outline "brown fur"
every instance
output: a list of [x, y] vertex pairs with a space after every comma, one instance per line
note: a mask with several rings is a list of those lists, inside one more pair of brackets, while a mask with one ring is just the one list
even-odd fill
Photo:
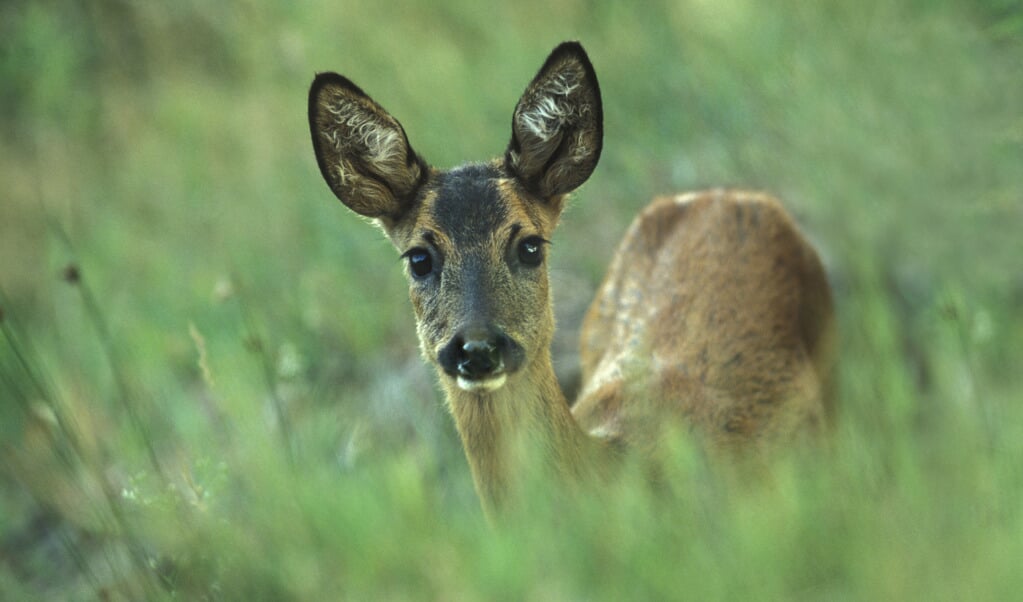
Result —
[[[375, 220], [409, 261], [410, 295], [423, 357], [435, 365], [485, 509], [491, 514], [506, 504], [523, 482], [548, 476], [568, 486], [608, 472], [622, 446], [655, 454], [666, 425], [681, 424], [699, 435], [712, 455], [766, 452], [802, 433], [816, 432], [831, 414], [824, 400], [832, 361], [832, 307], [826, 279], [817, 257], [777, 201], [763, 194], [720, 190], [655, 200], [632, 224], [585, 319], [582, 338], [583, 391], [571, 410], [555, 377], [550, 352], [554, 323], [546, 266], [521, 259], [524, 245], [534, 248], [552, 237], [568, 193], [584, 181], [598, 162], [602, 140], [601, 103], [596, 77], [580, 45], [568, 43], [558, 46], [526, 90], [514, 111], [511, 141], [503, 159], [444, 171], [433, 170], [412, 150], [400, 124], [353, 84], [337, 74], [320, 74], [311, 86], [309, 108], [313, 145], [322, 174], [336, 195], [352, 210]], [[463, 342], [481, 335], [501, 342], [501, 364], [482, 375], [453, 369], [451, 350], [469, 349]], [[428, 269], [414, 274], [413, 258]]]
[[[641, 438], [648, 423], [676, 418], [695, 429], [715, 451], [750, 450], [766, 451], [800, 432], [814, 433], [832, 417], [827, 399], [833, 351], [833, 329], [830, 291], [819, 259], [775, 198], [762, 194], [744, 191], [712, 190], [656, 200], [634, 220], [618, 249], [602, 285], [583, 322], [581, 348], [583, 387], [572, 412], [584, 429], [605, 432], [629, 441]], [[638, 391], [642, 398], [628, 396]]]

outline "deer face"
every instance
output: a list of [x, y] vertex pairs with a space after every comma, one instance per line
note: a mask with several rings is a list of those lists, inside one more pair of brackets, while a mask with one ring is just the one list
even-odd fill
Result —
[[427, 188], [414, 219], [399, 243], [407, 260], [411, 299], [416, 315], [423, 354], [465, 390], [494, 390], [550, 345], [553, 323], [545, 260], [546, 248], [558, 218], [558, 208], [523, 189], [499, 164], [467, 166], [436, 175]]
[[554, 329], [545, 256], [566, 195], [588, 178], [599, 158], [602, 138], [600, 97], [596, 77], [580, 45], [568, 42], [556, 48], [519, 101], [513, 116], [512, 138], [504, 157], [485, 164], [471, 164], [448, 171], [433, 170], [412, 151], [402, 126], [351, 82], [336, 74], [319, 74], [312, 85], [309, 108], [313, 143], [321, 173], [340, 200], [357, 213], [376, 219], [405, 259], [422, 352], [452, 384], [468, 392], [495, 391], [548, 351]]

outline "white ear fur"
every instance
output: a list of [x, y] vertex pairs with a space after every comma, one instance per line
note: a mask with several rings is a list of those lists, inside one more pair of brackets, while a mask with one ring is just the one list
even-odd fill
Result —
[[[341, 157], [353, 151], [361, 155], [363, 160], [381, 174], [394, 174], [403, 167], [404, 157], [403, 141], [399, 130], [394, 128], [392, 124], [384, 124], [374, 115], [358, 107], [357, 103], [338, 101], [324, 105], [325, 109], [331, 114], [337, 127], [322, 132], [323, 137], [333, 144], [335, 152]], [[348, 132], [346, 137], [341, 137], [340, 132]], [[345, 171], [339, 166], [339, 173]]]
[[569, 102], [570, 96], [579, 86], [582, 74], [569, 71], [563, 71], [555, 74], [543, 83], [537, 91], [533, 106], [524, 106], [515, 115], [516, 125], [534, 135], [539, 142], [546, 142], [560, 133], [561, 129], [570, 121], [574, 112], [588, 110], [585, 105], [577, 107]]

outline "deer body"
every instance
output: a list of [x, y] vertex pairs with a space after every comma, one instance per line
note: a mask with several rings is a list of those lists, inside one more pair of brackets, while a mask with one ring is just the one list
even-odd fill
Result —
[[830, 417], [827, 395], [833, 342], [832, 305], [826, 278], [816, 254], [774, 198], [749, 191], [713, 190], [657, 199], [634, 220], [618, 249], [599, 292], [583, 322], [581, 348], [583, 386], [573, 412], [582, 428], [625, 438], [631, 445], [642, 445], [644, 435], [654, 430], [656, 423], [681, 417], [718, 452], [766, 451], [799, 433], [814, 434]]
[[585, 320], [582, 345], [584, 384], [578, 400], [571, 408], [554, 375], [550, 347], [555, 326], [544, 256], [568, 194], [585, 181], [595, 168], [602, 148], [602, 107], [597, 79], [581, 45], [566, 42], [554, 50], [520, 99], [513, 114], [511, 142], [502, 158], [440, 172], [414, 153], [400, 124], [349, 80], [332, 73], [318, 74], [310, 90], [309, 113], [313, 144], [320, 170], [333, 192], [351, 209], [376, 221], [405, 258], [422, 354], [436, 368], [486, 511], [499, 510], [518, 482], [545, 474], [568, 484], [604, 473], [621, 447], [654, 447], [659, 423], [681, 421], [703, 436], [710, 450], [765, 448], [800, 431], [814, 430], [825, 414], [822, 398], [830, 356], [831, 305], [826, 281], [815, 254], [775, 200], [759, 194], [716, 191], [654, 202], [632, 225]]

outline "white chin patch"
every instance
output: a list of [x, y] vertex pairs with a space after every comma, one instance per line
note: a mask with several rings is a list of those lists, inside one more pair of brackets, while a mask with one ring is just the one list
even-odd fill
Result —
[[495, 377], [483, 380], [472, 380], [466, 379], [461, 376], [457, 377], [457, 384], [463, 390], [469, 392], [492, 392], [502, 387], [506, 383], [507, 375], [503, 373]]

